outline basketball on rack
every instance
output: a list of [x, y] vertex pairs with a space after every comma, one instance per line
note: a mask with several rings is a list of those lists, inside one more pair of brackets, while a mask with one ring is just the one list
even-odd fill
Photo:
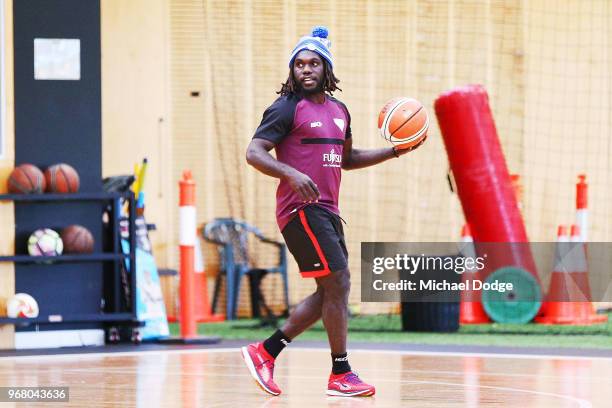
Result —
[[7, 188], [10, 194], [21, 194], [44, 193], [46, 186], [46, 180], [41, 170], [37, 167], [31, 164], [26, 163], [18, 166], [10, 173], [7, 184], [8, 184]]
[[94, 238], [90, 231], [86, 228], [80, 225], [75, 224], [67, 227], [62, 230], [60, 235], [64, 246], [64, 253], [92, 253], [94, 249]]
[[63, 244], [62, 240], [57, 232], [48, 228], [43, 228], [35, 231], [31, 234], [28, 240], [28, 253], [32, 256], [54, 256], [61, 255], [63, 251]]
[[10, 298], [7, 303], [7, 316], [10, 318], [33, 318], [38, 317], [39, 313], [39, 307], [36, 301], [33, 297], [28, 294], [24, 293], [17, 293]]
[[45, 170], [45, 177], [47, 185], [47, 192], [58, 193], [74, 193], [79, 190], [80, 180], [78, 173], [72, 166], [64, 163], [60, 163], [51, 166]]
[[382, 108], [378, 118], [378, 128], [381, 135], [399, 149], [408, 149], [416, 146], [423, 142], [426, 137], [429, 124], [429, 118], [427, 112], [421, 103], [415, 99], [404, 97], [397, 97], [388, 101]]

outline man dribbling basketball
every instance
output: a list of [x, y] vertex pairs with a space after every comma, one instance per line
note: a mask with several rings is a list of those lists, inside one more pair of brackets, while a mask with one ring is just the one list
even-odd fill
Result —
[[[332, 357], [332, 372], [329, 378], [327, 394], [335, 396], [373, 396], [376, 388], [365, 383], [351, 371], [346, 351], [350, 275], [347, 262], [348, 256], [338, 205], [341, 170], [364, 168], [404, 154], [415, 148], [402, 150], [396, 148], [356, 149], [352, 147], [350, 116], [345, 105], [330, 95], [338, 89], [338, 81], [333, 72], [333, 59], [329, 49], [328, 32], [324, 27], [314, 27], [311, 36], [302, 37], [291, 54], [289, 61], [289, 76], [279, 92], [280, 96], [264, 113], [263, 118], [248, 148], [246, 156], [248, 163], [264, 174], [281, 179], [277, 192], [277, 221], [287, 245], [297, 262], [302, 276], [316, 279], [317, 290], [299, 303], [284, 325], [264, 342], [252, 344], [242, 348], [242, 354], [252, 376], [263, 389], [274, 396], [282, 392], [273, 380], [274, 361], [286, 345], [321, 318], [327, 331]], [[276, 148], [276, 160], [269, 152], [272, 148]]]

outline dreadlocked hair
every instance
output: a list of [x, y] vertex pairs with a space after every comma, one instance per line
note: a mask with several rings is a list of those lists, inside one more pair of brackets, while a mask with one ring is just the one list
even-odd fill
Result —
[[[329, 69], [327, 61], [323, 61], [324, 69], [323, 87], [323, 91], [328, 93], [332, 95], [334, 91], [343, 91], [337, 85], [340, 81], [334, 74], [332, 69]], [[294, 79], [293, 70], [291, 68], [288, 77], [285, 83], [283, 83], [280, 90], [276, 92], [282, 96], [298, 93], [299, 87]]]

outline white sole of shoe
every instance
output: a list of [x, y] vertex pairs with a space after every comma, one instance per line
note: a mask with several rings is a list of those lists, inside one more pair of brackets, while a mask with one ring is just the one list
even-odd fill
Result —
[[280, 394], [274, 392], [267, 387], [259, 377], [257, 373], [253, 362], [248, 352], [247, 347], [241, 347], [241, 353], [247, 367], [251, 375], [258, 385], [266, 392], [270, 394], [276, 396]]
[[362, 397], [370, 396], [374, 395], [375, 391], [370, 389], [371, 390], [366, 390], [350, 393], [344, 393], [339, 391], [333, 390], [329, 390], [329, 388], [326, 392], [326, 394], [330, 396], [347, 397], [364, 396]]

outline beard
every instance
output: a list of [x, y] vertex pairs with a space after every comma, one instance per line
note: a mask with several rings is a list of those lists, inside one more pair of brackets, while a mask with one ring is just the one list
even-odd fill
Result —
[[297, 82], [299, 91], [303, 94], [306, 95], [310, 95], [317, 94], [323, 92], [323, 79], [318, 79], [315, 87], [307, 89], [303, 87], [302, 83], [301, 82]]

